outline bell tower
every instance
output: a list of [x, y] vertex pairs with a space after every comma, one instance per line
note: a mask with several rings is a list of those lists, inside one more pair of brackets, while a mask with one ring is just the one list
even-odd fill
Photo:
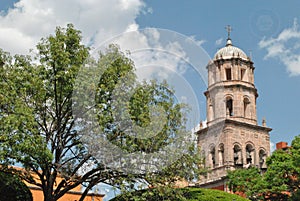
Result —
[[200, 122], [200, 130], [197, 131], [198, 137], [198, 144], [205, 159], [205, 164], [211, 171], [207, 176], [202, 178], [200, 182], [200, 186], [210, 188], [226, 189], [226, 179], [227, 170], [233, 170], [239, 168], [246, 168], [250, 166], [255, 166], [259, 168], [263, 171], [266, 167], [266, 157], [270, 155], [270, 149], [269, 132], [273, 129], [266, 127], [265, 119], [260, 127], [257, 122], [256, 103], [258, 93], [254, 83], [254, 62], [239, 48], [234, 46], [230, 37], [231, 27], [227, 25], [228, 37], [225, 47], [218, 50], [211, 61], [207, 64], [208, 76], [208, 86], [207, 91], [203, 94], [206, 96], [207, 116], [207, 126], [204, 128]]
[[[256, 100], [258, 96], [254, 83], [254, 68], [253, 63], [249, 57], [240, 49], [232, 45], [232, 40], [228, 38], [225, 46], [216, 53], [212, 61], [207, 65], [208, 73], [208, 89], [205, 93], [207, 104], [207, 120], [209, 125], [228, 118], [252, 124], [257, 124], [256, 109]], [[224, 101], [220, 101], [224, 95]]]

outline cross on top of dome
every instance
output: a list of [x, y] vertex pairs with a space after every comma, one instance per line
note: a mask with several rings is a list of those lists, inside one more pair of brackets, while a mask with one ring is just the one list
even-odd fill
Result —
[[231, 42], [230, 34], [232, 31], [233, 30], [231, 26], [229, 25], [228, 24], [225, 28], [228, 34], [227, 43], [226, 41], [226, 46], [232, 45], [232, 40]]
[[228, 39], [230, 39], [230, 34], [232, 30], [232, 27], [229, 25], [228, 25], [224, 28], [227, 30], [228, 34]]
[[240, 58], [245, 60], [249, 60], [248, 56], [244, 53], [244, 51], [239, 48], [232, 45], [232, 40], [231, 42], [230, 34], [232, 31], [232, 27], [229, 25], [228, 24], [225, 28], [228, 34], [227, 43], [226, 41], [226, 46], [217, 51], [215, 55], [214, 54], [214, 59], [225, 59], [236, 58]]

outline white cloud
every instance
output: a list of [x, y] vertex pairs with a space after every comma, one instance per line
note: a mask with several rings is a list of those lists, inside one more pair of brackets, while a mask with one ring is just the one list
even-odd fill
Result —
[[[189, 58], [187, 54], [187, 50], [183, 48], [183, 45], [190, 45], [194, 41], [194, 45], [198, 45], [200, 43], [199, 41], [191, 40], [192, 38], [188, 37], [184, 37], [178, 33], [167, 30], [151, 28], [147, 29], [138, 30], [138, 27], [133, 27], [129, 31], [107, 41], [103, 46], [99, 47], [101, 51], [105, 47], [110, 43], [114, 43], [119, 45], [122, 51], [130, 50], [131, 54], [129, 56], [134, 62], [137, 69], [137, 73], [140, 80], [146, 79], [146, 80], [154, 78], [158, 80], [168, 79], [172, 74], [180, 75], [186, 72], [187, 66], [187, 62], [189, 62]], [[175, 35], [176, 35], [174, 39], [170, 38]], [[189, 39], [191, 41], [186, 41]]]
[[207, 41], [203, 40], [197, 40], [195, 36], [190, 36], [190, 38], [189, 36], [187, 40], [190, 40], [190, 42], [194, 43], [199, 46], [200, 46]]
[[[146, 65], [164, 67], [168, 71], [163, 71], [159, 70], [160, 77], [165, 78], [169, 77], [169, 71], [173, 71], [177, 73], [184, 73], [186, 69], [185, 61], [190, 61], [191, 54], [187, 54], [186, 49], [181, 46], [184, 42], [190, 46], [201, 45], [204, 41], [200, 40], [196, 40], [194, 36], [187, 37], [177, 33], [166, 30], [149, 29], [141, 30], [136, 22], [137, 16], [142, 13], [153, 12], [151, 8], [147, 8], [143, 0], [63, 0], [20, 0], [5, 14], [0, 15], [0, 48], [13, 54], [28, 54], [30, 49], [33, 49], [42, 37], [46, 37], [55, 30], [55, 27], [60, 26], [64, 27], [69, 23], [73, 23], [77, 29], [82, 30], [83, 42], [87, 45], [91, 46], [91, 50], [103, 50], [104, 45], [110, 43], [116, 43], [120, 45], [122, 50], [130, 50], [133, 59], [137, 67]], [[153, 74], [154, 68], [149, 68], [143, 74], [149, 78], [149, 74]], [[170, 39], [174, 34], [176, 38]], [[180, 44], [176, 40], [181, 40]], [[164, 32], [163, 36], [160, 35]]]
[[267, 50], [267, 55], [263, 58], [267, 59], [272, 58], [278, 59], [286, 66], [287, 70], [290, 74], [291, 75], [300, 75], [300, 31], [298, 30], [298, 26], [297, 19], [294, 19], [294, 23], [292, 27], [284, 29], [276, 38], [266, 38], [262, 39], [259, 43], [259, 47]]
[[1, 48], [14, 54], [17, 53], [27, 54], [28, 50], [34, 48], [41, 37], [47, 37], [51, 32], [52, 34], [56, 26], [65, 26], [69, 23], [73, 23], [77, 29], [81, 30], [85, 44], [91, 44], [91, 40], [96, 46], [111, 37], [121, 33], [127, 30], [132, 30], [138, 27], [135, 21], [136, 17], [142, 12], [145, 7], [145, 5], [142, 0], [66, 0], [62, 1], [58, 0], [21, 0], [15, 4], [13, 9], [8, 10], [7, 14], [2, 14], [0, 17], [0, 32], [1, 36], [0, 43]]
[[215, 41], [215, 44], [218, 46], [222, 44], [223, 42], [223, 38], [219, 38], [219, 39]]
[[76, 29], [82, 30], [83, 40], [83, 44], [91, 46], [92, 54], [101, 50], [111, 43], [115, 43], [120, 45], [122, 51], [128, 50], [132, 53], [130, 55], [136, 66], [138, 78], [147, 80], [155, 78], [160, 81], [165, 78], [175, 90], [179, 101], [182, 96], [188, 97], [188, 104], [193, 106], [192, 114], [193, 119], [198, 119], [199, 113], [197, 96], [195, 90], [199, 85], [193, 87], [188, 76], [199, 77], [206, 81], [207, 77], [206, 65], [209, 60], [209, 56], [201, 46], [204, 41], [200, 40], [196, 40], [194, 36], [188, 37], [173, 31], [155, 28], [140, 30], [136, 21], [137, 15], [153, 12], [153, 9], [147, 7], [143, 0], [63, 0], [20, 0], [16, 5], [5, 14], [0, 15], [0, 48], [13, 54], [28, 54], [28, 49], [33, 49], [40, 39], [54, 33], [55, 27], [59, 26], [64, 27], [69, 23], [73, 23]]
[[270, 141], [270, 152], [273, 153], [276, 149], [275, 143], [274, 143]]
[[193, 133], [199, 131], [200, 129], [200, 124], [202, 123], [202, 128], [201, 129], [204, 128], [208, 127], [207, 126], [207, 119], [203, 120], [205, 121], [202, 121], [195, 126], [192, 130]]
[[[103, 47], [109, 43], [115, 43], [119, 44], [122, 50], [129, 50], [132, 52], [131, 57], [134, 61], [137, 67], [146, 65], [164, 67], [165, 70], [152, 68], [143, 71], [144, 77], [148, 77], [156, 72], [156, 76], [166, 79], [169, 75], [171, 71], [178, 73], [184, 73], [187, 67], [183, 61], [189, 59], [184, 49], [180, 44], [176, 42], [177, 38], [168, 43], [169, 37], [172, 37], [173, 32], [168, 32], [168, 30], [163, 30], [166, 36], [161, 36], [161, 32], [156, 29], [150, 29], [140, 30], [136, 20], [137, 16], [142, 13], [148, 12], [152, 12], [151, 8], [147, 9], [143, 0], [66, 0], [62, 1], [58, 0], [21, 0], [16, 3], [12, 9], [8, 10], [7, 14], [0, 15], [0, 48], [13, 54], [28, 54], [30, 49], [34, 49], [36, 45], [42, 37], [47, 37], [49, 34], [54, 32], [56, 26], [60, 26], [64, 27], [69, 23], [73, 23], [77, 29], [82, 30], [83, 42], [87, 45], [91, 46], [92, 50], [103, 50]], [[194, 36], [186, 37], [176, 33], [179, 36], [187, 40], [190, 44], [199, 46], [204, 42], [200, 40], [196, 40]]]

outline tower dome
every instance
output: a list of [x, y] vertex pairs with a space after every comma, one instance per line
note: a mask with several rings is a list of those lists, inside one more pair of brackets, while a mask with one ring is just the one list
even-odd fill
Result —
[[244, 51], [239, 48], [232, 45], [232, 42], [230, 38], [228, 38], [227, 41], [226, 46], [217, 51], [215, 55], [214, 56], [214, 60], [222, 59], [239, 58], [243, 59], [244, 60], [249, 60], [248, 56], [246, 55]]

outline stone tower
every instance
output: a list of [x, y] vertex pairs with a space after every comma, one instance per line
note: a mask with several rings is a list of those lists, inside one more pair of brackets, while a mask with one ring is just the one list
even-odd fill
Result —
[[256, 101], [258, 94], [254, 84], [254, 65], [250, 58], [240, 49], [234, 46], [230, 38], [230, 33], [229, 31], [226, 46], [217, 51], [217, 52], [207, 66], [208, 74], [208, 88], [205, 93], [207, 105], [207, 125], [205, 128], [200, 122], [200, 130], [197, 131], [198, 137], [198, 144], [202, 150], [201, 152], [205, 160], [204, 165], [212, 170], [209, 174], [201, 179], [199, 185], [203, 187], [220, 189], [226, 191], [226, 178], [227, 170], [233, 170], [239, 168], [246, 168], [250, 166], [255, 166], [264, 170], [266, 167], [266, 157], [270, 155], [270, 148], [269, 133], [272, 129], [267, 127], [264, 119], [262, 126], [258, 125], [256, 111]]

